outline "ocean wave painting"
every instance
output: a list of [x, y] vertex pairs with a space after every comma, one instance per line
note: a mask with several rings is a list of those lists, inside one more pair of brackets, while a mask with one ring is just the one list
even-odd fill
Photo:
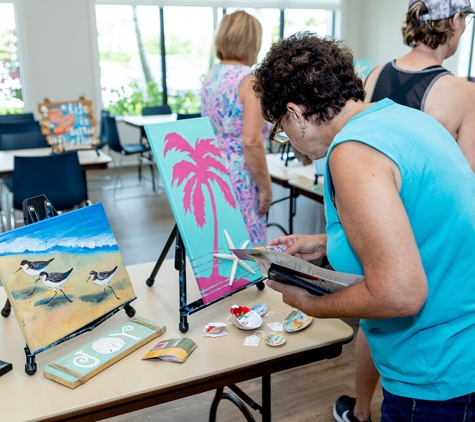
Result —
[[135, 293], [104, 209], [101, 202], [0, 234], [0, 277], [28, 346], [31, 352], [40, 350], [79, 330], [114, 310], [135, 299]]
[[93, 252], [99, 249], [106, 251], [118, 251], [118, 246], [101, 202], [69, 213], [66, 219], [51, 218], [4, 233], [0, 237], [0, 256], [29, 253], [38, 253], [61, 252], [76, 253]]

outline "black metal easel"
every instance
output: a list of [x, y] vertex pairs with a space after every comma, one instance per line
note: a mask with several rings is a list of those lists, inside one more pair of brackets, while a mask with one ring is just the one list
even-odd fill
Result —
[[[209, 304], [204, 304], [202, 298], [189, 304], [187, 303], [186, 280], [186, 251], [180, 233], [176, 224], [175, 225], [149, 277], [146, 281], [147, 286], [151, 286], [155, 283], [155, 278], [175, 238], [176, 238], [175, 257], [174, 267], [179, 273], [179, 304], [180, 302], [179, 313], [180, 317], [179, 328], [180, 332], [184, 333], [188, 331], [188, 324], [187, 317], [192, 314], [211, 305]], [[265, 286], [264, 282], [266, 276], [261, 279], [235, 290], [232, 294], [245, 289], [255, 284], [259, 290], [263, 290]], [[222, 298], [216, 301], [224, 299]]]
[[[133, 317], [137, 311], [129, 304], [136, 298], [134, 298], [125, 303], [73, 333], [58, 340], [51, 344], [32, 352], [26, 344], [24, 351], [26, 356], [25, 371], [28, 375], [33, 375], [37, 370], [37, 365], [35, 361], [36, 354], [62, 343], [79, 335], [87, 331], [91, 331], [103, 322], [122, 309], [123, 309], [129, 317]], [[23, 200], [23, 215], [25, 225], [35, 223], [39, 221], [59, 215], [44, 194], [39, 196]], [[11, 312], [11, 304], [8, 298], [1, 312], [2, 317], [8, 317]]]

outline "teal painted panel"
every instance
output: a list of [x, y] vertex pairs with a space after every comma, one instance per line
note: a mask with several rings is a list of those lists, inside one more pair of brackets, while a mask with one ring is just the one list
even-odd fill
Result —
[[[129, 354], [133, 351], [160, 335], [166, 331], [166, 327], [162, 324], [141, 318], [135, 318], [118, 327], [101, 337], [87, 344], [49, 365], [44, 368], [43, 372], [45, 376], [71, 388], [75, 388], [106, 368]], [[138, 321], [145, 322], [146, 326]]]

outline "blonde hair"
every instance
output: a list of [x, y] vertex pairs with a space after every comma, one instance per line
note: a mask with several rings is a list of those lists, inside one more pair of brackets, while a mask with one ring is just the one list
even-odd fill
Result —
[[224, 16], [221, 23], [215, 38], [215, 47], [217, 57], [221, 60], [233, 60], [244, 61], [253, 65], [257, 60], [257, 56], [261, 47], [262, 31], [262, 27], [260, 23], [256, 18], [244, 11], [238, 11]]
[[[455, 32], [453, 25], [453, 17], [438, 20], [420, 21], [421, 16], [427, 14], [428, 10], [426, 6], [423, 2], [419, 1], [412, 5], [406, 15], [406, 24], [402, 28], [404, 43], [412, 48], [419, 43], [422, 43], [433, 49], [448, 42]], [[468, 13], [461, 13], [463, 18]]]

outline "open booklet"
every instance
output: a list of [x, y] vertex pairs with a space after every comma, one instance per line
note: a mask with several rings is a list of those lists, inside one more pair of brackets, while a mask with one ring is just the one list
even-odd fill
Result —
[[286, 283], [293, 284], [306, 289], [311, 293], [320, 296], [335, 292], [348, 286], [364, 280], [364, 276], [338, 272], [322, 268], [304, 260], [281, 252], [257, 249], [232, 249], [232, 251], [240, 260], [251, 260], [257, 262], [262, 272], [275, 280]]

